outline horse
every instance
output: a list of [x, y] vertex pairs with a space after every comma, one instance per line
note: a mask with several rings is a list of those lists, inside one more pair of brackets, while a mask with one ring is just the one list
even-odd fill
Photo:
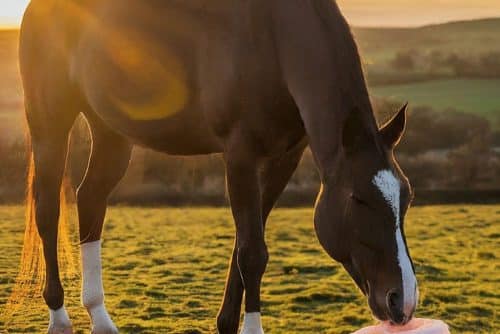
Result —
[[20, 66], [24, 89], [26, 115], [31, 141], [30, 206], [34, 211], [28, 223], [31, 233], [36, 230], [43, 246], [46, 279], [42, 294], [50, 313], [48, 333], [72, 333], [71, 321], [65, 307], [58, 261], [58, 224], [61, 208], [60, 190], [66, 165], [68, 141], [72, 126], [78, 115], [84, 115], [91, 133], [92, 145], [86, 173], [76, 195], [81, 246], [82, 282], [82, 304], [88, 310], [93, 334], [119, 333], [105, 306], [102, 278], [101, 235], [109, 195], [127, 170], [133, 145], [139, 145], [173, 155], [221, 154], [225, 163], [228, 196], [236, 229], [235, 241], [222, 304], [217, 317], [217, 329], [220, 334], [235, 334], [239, 330], [242, 304], [244, 312], [241, 334], [262, 334], [260, 286], [268, 261], [265, 228], [268, 216], [297, 166], [306, 147], [310, 146], [321, 180], [321, 186], [315, 207], [314, 224], [319, 242], [330, 257], [342, 264], [366, 298], [374, 317], [403, 325], [412, 318], [418, 299], [417, 283], [404, 232], [404, 219], [414, 193], [392, 153], [406, 130], [406, 104], [381, 128], [376, 123], [357, 45], [347, 22], [336, 3], [330, 0], [182, 0], [31, 0], [23, 19], [20, 37]]

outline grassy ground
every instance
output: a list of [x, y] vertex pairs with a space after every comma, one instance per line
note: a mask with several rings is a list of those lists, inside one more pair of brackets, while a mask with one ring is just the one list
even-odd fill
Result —
[[[107, 292], [107, 304], [122, 333], [215, 333], [214, 322], [221, 298], [227, 266], [233, 241], [233, 226], [227, 209], [148, 209], [117, 207], [111, 209], [107, 220], [104, 239], [104, 282]], [[500, 245], [500, 206], [444, 206], [415, 208], [410, 211], [407, 222], [408, 240], [417, 269], [417, 275], [420, 283], [421, 299], [418, 316], [444, 319], [450, 324], [453, 333], [492, 333], [500, 328], [497, 312], [500, 308], [498, 249]], [[365, 302], [342, 268], [330, 260], [320, 248], [313, 231], [311, 209], [279, 209], [271, 215], [267, 237], [271, 257], [263, 288], [264, 327], [268, 333], [347, 333], [373, 322]], [[0, 313], [12, 286], [18, 260], [23, 227], [23, 208], [0, 206]], [[46, 325], [47, 313], [40, 299], [34, 299], [30, 305], [16, 315], [9, 327], [9, 333], [42, 333]], [[88, 332], [88, 319], [79, 304], [79, 278], [66, 282], [66, 302], [77, 333]], [[0, 315], [0, 333], [6, 322]]]

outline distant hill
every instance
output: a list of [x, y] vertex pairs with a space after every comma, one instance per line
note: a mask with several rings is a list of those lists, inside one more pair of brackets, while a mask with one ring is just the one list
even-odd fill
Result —
[[500, 18], [494, 18], [469, 21], [453, 22], [444, 24], [424, 26], [419, 28], [353, 28], [354, 33], [359, 45], [368, 75], [369, 82], [373, 85], [380, 85], [392, 83], [408, 83], [435, 79], [466, 78], [500, 78]]
[[353, 30], [365, 58], [369, 61], [375, 61], [388, 60], [390, 56], [399, 50], [417, 49], [421, 52], [428, 52], [434, 50], [438, 50], [459, 52], [470, 55], [481, 52], [486, 52], [494, 50], [500, 50], [500, 18], [491, 18], [478, 20], [452, 22], [443, 24], [431, 25], [415, 28], [354, 28]]

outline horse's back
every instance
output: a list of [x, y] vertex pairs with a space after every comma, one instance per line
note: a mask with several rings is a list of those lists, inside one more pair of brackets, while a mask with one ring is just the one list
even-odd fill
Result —
[[86, 21], [78, 43], [75, 47], [70, 66], [72, 81], [77, 83], [92, 109], [109, 124], [133, 139], [149, 146], [172, 153], [190, 154], [195, 153], [210, 153], [221, 149], [214, 132], [206, 119], [200, 97], [200, 75], [199, 60], [208, 48], [205, 44], [207, 40], [212, 39], [215, 45], [217, 41], [210, 37], [211, 32], [195, 19], [198, 17], [185, 8], [175, 8], [164, 5], [153, 7], [149, 1], [145, 3], [134, 1], [127, 6], [116, 5], [121, 9], [112, 12], [108, 8], [113, 6], [113, 1], [109, 1], [91, 21]]
[[[262, 133], [275, 123], [278, 128], [281, 122], [291, 121], [297, 126], [297, 115], [280, 115], [273, 118], [267, 109], [263, 115], [258, 114], [262, 110], [274, 107], [296, 111], [290, 97], [285, 94], [275, 61], [263, 8], [253, 7], [227, 0], [149, 1], [130, 0], [124, 6], [123, 1], [115, 0], [97, 1], [90, 0], [86, 2], [66, 1], [54, 1], [52, 9], [37, 15], [46, 19], [45, 29], [50, 32], [40, 38], [55, 46], [58, 60], [41, 66], [51, 72], [56, 66], [65, 73], [65, 78], [54, 83], [59, 86], [66, 85], [77, 91], [87, 113], [93, 113], [114, 129], [136, 142], [173, 154], [202, 154], [223, 151], [223, 138], [238, 124], [244, 123]], [[36, 6], [41, 6], [41, 0], [34, 0]], [[57, 26], [49, 22], [48, 17], [52, 17]], [[263, 129], [263, 121], [268, 128]]]

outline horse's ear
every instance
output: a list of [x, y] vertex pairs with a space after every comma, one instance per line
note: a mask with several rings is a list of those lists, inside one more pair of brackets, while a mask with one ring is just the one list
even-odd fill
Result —
[[349, 114], [346, 119], [343, 127], [342, 140], [344, 151], [348, 155], [359, 151], [368, 146], [374, 139], [370, 140], [371, 136], [364, 123], [362, 119], [361, 113], [357, 110], [352, 110]]
[[384, 125], [383, 125], [379, 131], [384, 142], [386, 146], [390, 148], [394, 148], [400, 141], [405, 131], [408, 105], [408, 103], [406, 103], [395, 116], [391, 119]]

